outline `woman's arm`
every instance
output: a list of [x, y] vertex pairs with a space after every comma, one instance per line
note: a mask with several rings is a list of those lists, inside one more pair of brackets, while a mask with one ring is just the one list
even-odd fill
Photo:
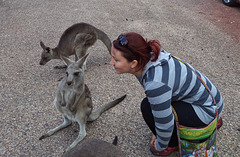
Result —
[[161, 151], [167, 148], [169, 142], [171, 138], [174, 127], [174, 118], [171, 107], [172, 89], [164, 83], [160, 82], [150, 81], [152, 82], [147, 82], [144, 87], [145, 87], [145, 92], [149, 102], [151, 105], [152, 112], [155, 122], [155, 126], [156, 130], [157, 138], [156, 146], [157, 150]]

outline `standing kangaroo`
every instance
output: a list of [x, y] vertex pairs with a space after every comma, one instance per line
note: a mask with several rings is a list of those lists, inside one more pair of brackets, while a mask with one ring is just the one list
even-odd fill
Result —
[[80, 129], [79, 134], [75, 141], [65, 150], [67, 151], [71, 149], [77, 145], [86, 135], [85, 125], [87, 121], [93, 121], [97, 119], [103, 112], [113, 107], [122, 101], [126, 96], [126, 95], [102, 106], [92, 111], [93, 107], [92, 99], [91, 94], [87, 86], [84, 82], [84, 74], [83, 65], [88, 55], [88, 54], [76, 62], [72, 62], [70, 59], [63, 57], [62, 58], [68, 66], [66, 72], [67, 75], [59, 82], [57, 94], [54, 103], [58, 111], [63, 115], [64, 121], [62, 124], [43, 135], [39, 138], [40, 140], [50, 136], [61, 129], [65, 128], [74, 122], [78, 122]]
[[[86, 23], [77, 23], [65, 30], [61, 37], [57, 46], [58, 47], [52, 48], [48, 47], [41, 41], [40, 40], [40, 45], [43, 49], [43, 51], [41, 55], [40, 65], [44, 65], [49, 61], [52, 59], [61, 59], [60, 56], [63, 56], [68, 57], [75, 54], [75, 61], [79, 60], [78, 59], [83, 57], [86, 53], [89, 47], [91, 47], [97, 40], [98, 39], [102, 41], [105, 45], [110, 53], [111, 53], [111, 41], [107, 35], [102, 31], [91, 25]], [[66, 68], [66, 64], [65, 66], [55, 66], [55, 68]], [[85, 65], [87, 63], [84, 63], [84, 67]]]

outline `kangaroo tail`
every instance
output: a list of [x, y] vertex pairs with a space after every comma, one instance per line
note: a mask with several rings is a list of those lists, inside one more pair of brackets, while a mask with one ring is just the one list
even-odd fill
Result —
[[113, 140], [112, 144], [116, 146], [118, 141], [118, 136], [115, 136], [114, 140]]
[[104, 105], [103, 105], [100, 107], [94, 110], [89, 116], [87, 120], [88, 121], [93, 121], [97, 119], [103, 112], [115, 106], [119, 103], [125, 99], [126, 95], [123, 95], [123, 96], [119, 98]]
[[97, 35], [98, 39], [102, 41], [104, 43], [108, 50], [111, 55], [111, 48], [112, 44], [110, 39], [107, 35], [107, 34], [102, 31], [98, 29], [97, 30]]

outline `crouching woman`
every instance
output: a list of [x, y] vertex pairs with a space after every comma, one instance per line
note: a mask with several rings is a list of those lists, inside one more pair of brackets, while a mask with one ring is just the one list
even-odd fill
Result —
[[[116, 73], [120, 74], [125, 73], [134, 74], [145, 90], [146, 98], [142, 99], [141, 108], [143, 118], [153, 134], [151, 144], [151, 152], [155, 155], [168, 155], [178, 150], [178, 143], [176, 127], [174, 123], [174, 115], [171, 106], [174, 108], [178, 116], [179, 123], [182, 125], [192, 127], [203, 127], [208, 125], [216, 116], [215, 112], [217, 108], [219, 118], [218, 125], [219, 128], [222, 124], [221, 116], [224, 104], [222, 96], [214, 84], [204, 75], [195, 69], [190, 64], [185, 64], [175, 58], [169, 53], [162, 49], [158, 40], [151, 40], [147, 41], [140, 35], [133, 32], [121, 34], [117, 39], [113, 41], [111, 53], [112, 57], [110, 63], [115, 69]], [[196, 73], [198, 74], [207, 86], [210, 91], [209, 93], [201, 81], [197, 76]], [[215, 104], [210, 94], [210, 92], [213, 96], [217, 104]]]

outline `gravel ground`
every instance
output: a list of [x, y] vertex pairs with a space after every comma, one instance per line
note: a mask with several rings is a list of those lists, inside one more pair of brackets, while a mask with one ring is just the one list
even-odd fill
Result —
[[[39, 43], [40, 39], [51, 48], [56, 46], [63, 31], [73, 24], [80, 22], [87, 22], [106, 32], [113, 41], [120, 33], [134, 31], [149, 39], [158, 39], [166, 50], [190, 63], [210, 78], [219, 89], [223, 96], [226, 103], [223, 114], [224, 125], [218, 132], [218, 150], [220, 155], [226, 157], [235, 157], [240, 156], [239, 132], [240, 128], [239, 122], [240, 118], [239, 107], [240, 94], [239, 87], [240, 61], [238, 57], [240, 49], [239, 42], [220, 30], [210, 22], [206, 20], [201, 13], [195, 12], [176, 2], [168, 1], [140, 0], [91, 0], [54, 0], [50, 1], [42, 0], [0, 0], [0, 113], [1, 117], [0, 144], [0, 156], [7, 157], [19, 156], [23, 157], [36, 156], [60, 156], [65, 148], [73, 142], [78, 134], [78, 125], [74, 124], [50, 137], [40, 141], [38, 139], [43, 133], [60, 124], [62, 119], [55, 109], [52, 102], [56, 93], [58, 81], [65, 74], [65, 70], [57, 70], [52, 67], [63, 63], [55, 59], [44, 66], [39, 65], [41, 49]], [[116, 134], [119, 138], [118, 147], [128, 156], [152, 156], [149, 150], [149, 144], [151, 137], [151, 133], [144, 122], [140, 112], [140, 103], [144, 95], [144, 91], [133, 75], [116, 75], [114, 69], [109, 65], [110, 57], [104, 44], [99, 41], [89, 49], [90, 55], [87, 65], [88, 69], [85, 74], [86, 82], [92, 94], [95, 107], [119, 97], [124, 94], [129, 95], [123, 102], [105, 113], [96, 121], [87, 125], [87, 138], [96, 138], [111, 142]], [[202, 1], [194, 1], [197, 6]], [[171, 157], [178, 156], [174, 152]]]

